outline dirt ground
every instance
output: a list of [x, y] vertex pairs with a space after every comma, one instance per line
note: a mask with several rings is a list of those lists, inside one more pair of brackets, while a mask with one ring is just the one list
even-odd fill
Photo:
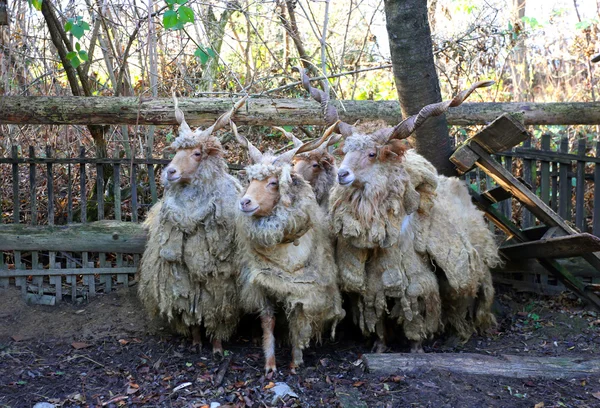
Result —
[[[234, 340], [226, 344], [226, 356], [223, 361], [213, 360], [207, 344], [201, 354], [191, 352], [188, 342], [146, 318], [135, 296], [135, 288], [97, 297], [85, 305], [31, 306], [25, 304], [16, 289], [0, 290], [0, 407], [31, 407], [40, 401], [63, 407], [137, 406], [150, 407], [206, 407], [222, 405], [234, 407], [292, 406], [392, 407], [600, 407], [600, 377], [587, 377], [559, 380], [532, 378], [526, 380], [486, 376], [462, 375], [431, 369], [414, 374], [378, 375], [364, 372], [363, 367], [354, 364], [371, 346], [349, 325], [342, 327], [339, 339], [305, 351], [306, 366], [293, 376], [288, 369], [289, 349], [279, 346], [277, 355], [280, 371], [272, 379], [264, 376], [261, 348], [253, 344], [250, 326], [258, 326], [257, 321], [249, 317]], [[475, 337], [463, 345], [453, 345], [443, 339], [434, 340], [425, 346], [425, 352], [470, 352], [495, 355], [503, 354], [600, 358], [600, 320], [595, 312], [582, 306], [568, 295], [551, 299], [499, 290], [497, 298], [498, 330], [487, 337]], [[276, 382], [285, 382], [297, 396], [273, 402]], [[391, 351], [407, 351], [406, 345], [394, 344]], [[219, 386], [219, 369], [225, 374]]]

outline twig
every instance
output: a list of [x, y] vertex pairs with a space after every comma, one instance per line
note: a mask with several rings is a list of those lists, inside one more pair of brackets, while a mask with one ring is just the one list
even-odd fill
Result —
[[65, 362], [69, 362], [78, 358], [82, 358], [86, 359], [95, 364], [103, 368], [105, 368], [106, 367], [102, 364], [86, 356], [82, 355], [75, 355], [73, 356], [68, 358], [63, 361]]
[[222, 383], [224, 379], [226, 373], [230, 364], [232, 359], [232, 355], [228, 355], [230, 356], [225, 357], [224, 361], [221, 364], [214, 379], [213, 384], [215, 387], [219, 387]]
[[[321, 64], [323, 76], [327, 77], [326, 51], [326, 41], [327, 29], [329, 17], [329, 10], [330, 0], [325, 0], [325, 11], [323, 27], [321, 39]], [[328, 93], [329, 91], [329, 83], [326, 79], [324, 82], [324, 91]]]
[[[355, 74], [356, 73], [376, 70], [392, 68], [392, 64], [381, 65], [381, 66], [359, 69], [351, 71], [348, 71], [336, 74], [328, 75], [327, 77], [323, 76], [309, 78], [310, 81], [315, 81], [338, 77]], [[301, 84], [300, 80], [292, 83], [276, 88], [271, 89], [258, 94], [255, 96], [260, 96], [283, 90], [294, 87]]]

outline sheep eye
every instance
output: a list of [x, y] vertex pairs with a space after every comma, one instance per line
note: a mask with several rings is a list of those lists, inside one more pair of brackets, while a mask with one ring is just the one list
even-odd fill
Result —
[[197, 157], [200, 157], [201, 156], [201, 152], [197, 151], [195, 153], [194, 151], [194, 155]]
[[376, 156], [376, 153], [375, 152], [371, 152], [367, 155], [371, 158], [372, 158]]
[[313, 164], [312, 166], [313, 168], [317, 168], [318, 166], [318, 164]]
[[277, 186], [278, 183], [273, 181], [274, 182], [270, 182], [269, 181], [268, 186]]

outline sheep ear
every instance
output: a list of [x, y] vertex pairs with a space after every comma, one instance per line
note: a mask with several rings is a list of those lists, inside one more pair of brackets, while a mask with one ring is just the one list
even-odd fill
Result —
[[334, 149], [332, 153], [333, 155], [340, 156], [344, 155], [343, 150], [341, 147], [340, 148]]
[[230, 126], [233, 132], [237, 142], [244, 148], [248, 151], [248, 156], [252, 163], [259, 163], [262, 159], [262, 153], [250, 142], [244, 136], [239, 134], [237, 130], [237, 127], [234, 122], [230, 120]]
[[326, 154], [328, 155], [324, 155], [320, 161], [320, 163], [323, 167], [323, 168], [327, 169], [331, 168], [334, 164], [335, 162], [334, 158], [330, 155]]

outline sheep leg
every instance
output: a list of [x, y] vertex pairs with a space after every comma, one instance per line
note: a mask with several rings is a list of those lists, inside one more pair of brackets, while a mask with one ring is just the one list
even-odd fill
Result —
[[377, 322], [375, 327], [375, 331], [378, 337], [378, 338], [374, 343], [372, 348], [372, 352], [378, 353], [382, 353], [388, 351], [387, 342], [384, 318], [380, 318]]
[[275, 349], [275, 340], [274, 333], [275, 321], [275, 317], [271, 311], [265, 311], [260, 316], [263, 333], [263, 349], [265, 357], [265, 375], [271, 372], [276, 372]]
[[190, 327], [190, 331], [192, 336], [192, 350], [194, 350], [199, 353], [201, 352], [202, 348], [202, 343], [200, 326], [198, 325], [194, 325]]
[[212, 339], [212, 352], [214, 357], [217, 357], [222, 358], [224, 354], [221, 340], [216, 339]]
[[296, 345], [292, 345], [292, 361], [290, 365], [290, 369], [292, 374], [296, 374], [296, 368], [300, 367], [303, 363], [303, 355], [302, 348]]

